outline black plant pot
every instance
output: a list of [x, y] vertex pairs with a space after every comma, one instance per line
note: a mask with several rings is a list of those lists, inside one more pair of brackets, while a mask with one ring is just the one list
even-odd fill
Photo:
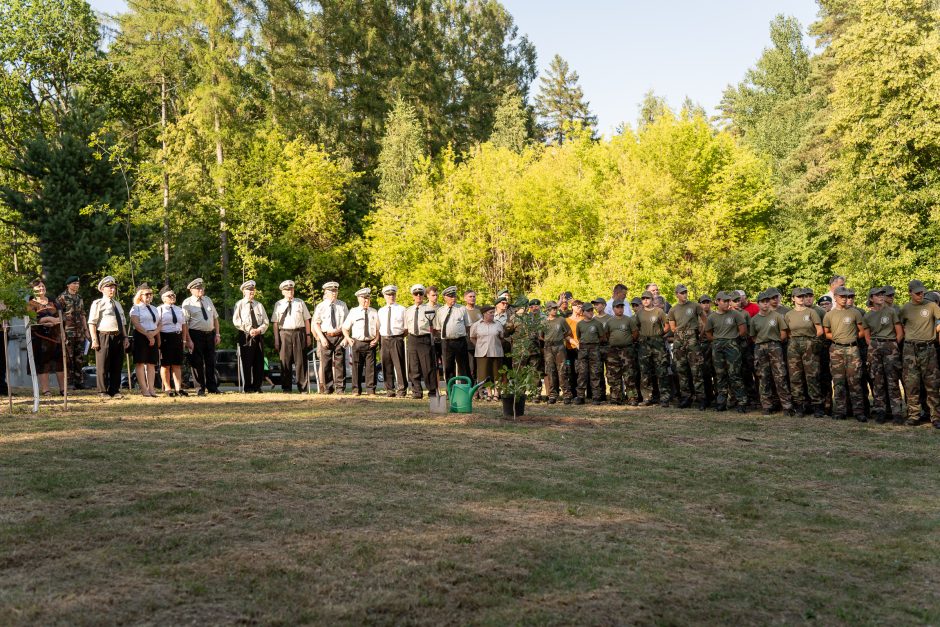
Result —
[[517, 396], [506, 396], [502, 398], [503, 414], [504, 418], [512, 418], [522, 416], [524, 415], [526, 397], [524, 394]]

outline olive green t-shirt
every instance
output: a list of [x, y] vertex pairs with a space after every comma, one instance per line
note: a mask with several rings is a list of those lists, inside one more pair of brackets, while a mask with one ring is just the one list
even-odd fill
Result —
[[871, 338], [896, 340], [896, 336], [895, 324], [899, 322], [899, 318], [897, 313], [892, 307], [883, 307], [878, 310], [871, 309], [863, 315], [863, 326], [870, 331]]
[[667, 320], [676, 322], [676, 331], [691, 330], [697, 330], [700, 318], [702, 314], [702, 308], [700, 304], [689, 301], [684, 304], [677, 304], [672, 307], [668, 313]]
[[754, 340], [755, 344], [761, 344], [773, 341], [781, 341], [781, 332], [788, 329], [784, 316], [777, 311], [771, 310], [765, 314], [759, 313], [750, 318], [749, 331], [751, 336]]
[[850, 344], [857, 341], [858, 337], [858, 324], [862, 324], [863, 320], [861, 313], [855, 308], [848, 309], [834, 309], [827, 313], [823, 321], [823, 328], [831, 329], [832, 335], [832, 342], [839, 344]]
[[564, 342], [565, 339], [571, 335], [571, 328], [565, 318], [559, 317], [552, 319], [546, 319], [544, 322], [544, 328], [543, 335], [544, 341], [548, 344], [558, 344]]
[[582, 320], [577, 323], [577, 338], [582, 346], [586, 344], [598, 344], [604, 333], [604, 328], [603, 323], [593, 319], [589, 320]]
[[925, 299], [920, 305], [916, 305], [912, 302], [908, 302], [901, 307], [900, 316], [900, 321], [904, 325], [905, 339], [920, 342], [930, 342], [936, 337], [936, 328], [937, 322], [940, 318], [940, 307], [936, 304]]
[[815, 325], [821, 325], [821, 318], [814, 309], [809, 308], [805, 308], [801, 310], [794, 309], [786, 313], [784, 317], [791, 336], [794, 337], [808, 337], [813, 338], [817, 337]]
[[716, 310], [709, 315], [706, 322], [705, 330], [712, 332], [714, 339], [735, 339], [739, 337], [739, 325], [747, 323], [746, 318], [748, 314], [732, 310], [722, 313]]
[[792, 310], [793, 309], [783, 304], [779, 304], [777, 308], [773, 310], [775, 311], [783, 316], [784, 316]]
[[812, 308], [817, 314], [819, 318], [821, 324], [822, 319], [825, 317], [826, 313], [827, 313], [825, 309], [818, 305], [814, 305]]
[[639, 319], [639, 332], [641, 337], [662, 337], [667, 326], [667, 316], [665, 312], [657, 307], [650, 310], [643, 309], [636, 315]]
[[610, 316], [605, 321], [605, 328], [607, 332], [609, 346], [616, 347], [628, 346], [633, 344], [633, 332], [638, 329], [636, 318], [624, 316], [619, 317], [615, 316]]

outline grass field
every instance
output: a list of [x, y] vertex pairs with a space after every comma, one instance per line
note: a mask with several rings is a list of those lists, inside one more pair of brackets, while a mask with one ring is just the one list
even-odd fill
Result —
[[480, 623], [683, 624], [696, 623], [937, 624], [940, 620], [940, 434], [935, 430], [820, 420], [613, 407], [528, 406], [524, 422], [503, 421], [495, 404], [481, 405], [476, 415], [431, 416], [420, 401], [229, 394], [209, 399], [100, 401], [91, 397], [78, 398], [69, 412], [44, 409], [40, 416], [0, 414], [0, 624], [203, 623]]

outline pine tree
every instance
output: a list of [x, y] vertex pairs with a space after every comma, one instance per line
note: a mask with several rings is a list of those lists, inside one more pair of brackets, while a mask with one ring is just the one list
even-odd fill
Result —
[[540, 120], [541, 127], [545, 141], [549, 143], [562, 144], [573, 129], [581, 127], [594, 131], [596, 126], [596, 117], [590, 112], [589, 102], [584, 99], [583, 91], [578, 83], [579, 79], [578, 73], [570, 69], [568, 63], [557, 53], [553, 58], [546, 74], [540, 78], [540, 89], [536, 99], [536, 112]]
[[495, 114], [494, 129], [490, 139], [491, 143], [496, 146], [506, 148], [518, 153], [522, 152], [529, 140], [527, 129], [527, 124], [530, 118], [529, 114], [525, 107], [522, 99], [514, 90], [510, 89], [505, 92], [501, 103]]
[[381, 149], [377, 171], [379, 176], [379, 199], [394, 204], [400, 203], [408, 194], [409, 187], [414, 177], [416, 164], [424, 153], [421, 125], [414, 107], [399, 99], [388, 116], [385, 127], [386, 131], [381, 143]]

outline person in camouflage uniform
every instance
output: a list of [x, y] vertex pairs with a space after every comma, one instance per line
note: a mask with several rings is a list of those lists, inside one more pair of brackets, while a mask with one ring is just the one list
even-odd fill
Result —
[[87, 338], [87, 324], [82, 297], [79, 295], [80, 281], [78, 276], [73, 275], [66, 278], [66, 289], [56, 299], [59, 310], [63, 312], [63, 320], [66, 338], [66, 345], [65, 349], [67, 361], [69, 384], [76, 389], [83, 389], [84, 375], [82, 371], [85, 361], [85, 342]]
[[571, 334], [571, 329], [565, 318], [558, 315], [559, 310], [558, 303], [554, 301], [548, 301], [546, 305], [547, 317], [540, 333], [540, 337], [543, 347], [543, 357], [547, 383], [548, 401], [551, 405], [557, 402], [560, 387], [565, 404], [570, 404], [573, 397], [568, 371], [567, 358], [567, 350], [564, 342]]
[[639, 366], [641, 374], [641, 386], [645, 405], [655, 405], [653, 389], [654, 376], [658, 384], [660, 395], [660, 404], [664, 407], [668, 407], [670, 402], [670, 391], [671, 387], [668, 375], [668, 354], [664, 338], [668, 325], [667, 316], [663, 309], [653, 306], [653, 294], [649, 291], [644, 291], [641, 296], [643, 306], [638, 315], [639, 331]]
[[638, 328], [636, 318], [624, 316], [625, 304], [624, 300], [614, 300], [613, 305], [614, 314], [605, 320], [605, 335], [608, 340], [608, 349], [606, 360], [608, 383], [610, 390], [610, 403], [620, 405], [624, 404], [624, 394], [626, 394], [627, 404], [634, 406], [638, 405], [638, 395], [635, 383], [636, 362], [635, 355], [635, 344], [638, 338]]
[[[714, 370], [712, 352], [712, 344], [703, 330], [700, 336], [699, 348], [700, 352], [702, 367], [702, 375], [706, 406], [710, 406], [715, 402]], [[703, 295], [699, 297], [698, 301], [702, 308], [706, 321], [711, 312], [712, 301], [709, 295]]]
[[706, 335], [712, 343], [713, 365], [714, 363], [717, 411], [725, 411], [728, 407], [729, 397], [733, 394], [738, 400], [737, 410], [740, 414], [746, 412], [746, 393], [741, 376], [741, 364], [742, 358], [738, 339], [747, 333], [746, 313], [731, 310], [731, 294], [721, 291], [716, 295], [717, 309], [708, 315], [705, 328]]
[[576, 334], [579, 344], [576, 366], [578, 374], [578, 395], [575, 399], [575, 404], [584, 404], [587, 393], [588, 384], [590, 384], [592, 404], [598, 405], [602, 403], [603, 385], [603, 373], [601, 361], [600, 345], [604, 338], [605, 329], [602, 323], [593, 319], [594, 310], [585, 306], [583, 314], [585, 318], [576, 324]]
[[[825, 334], [819, 338], [820, 386], [820, 390], [823, 401], [824, 414], [832, 415], [832, 405], [833, 391], [830, 358], [830, 349], [832, 342], [828, 339]], [[817, 301], [814, 309], [820, 317], [822, 321], [828, 312], [832, 310], [833, 304], [832, 298], [828, 295], [823, 295]]]
[[697, 401], [701, 411], [707, 408], [702, 371], [702, 360], [699, 342], [705, 323], [705, 317], [701, 305], [689, 301], [686, 285], [678, 284], [675, 289], [678, 303], [670, 309], [667, 317], [674, 337], [673, 346], [673, 365], [677, 376], [680, 401], [679, 408], [687, 408]]
[[822, 319], [812, 307], [812, 290], [796, 287], [792, 293], [795, 308], [787, 312], [784, 316], [788, 329], [789, 338], [787, 350], [787, 364], [794, 407], [798, 416], [802, 416], [811, 412], [817, 417], [823, 417], [823, 406], [819, 383], [819, 338], [823, 333], [821, 323]]
[[861, 313], [856, 309], [847, 307], [848, 297], [855, 295], [853, 290], [841, 286], [836, 288], [836, 307], [827, 313], [823, 321], [823, 326], [827, 338], [833, 342], [830, 348], [830, 364], [833, 381], [833, 418], [845, 420], [850, 410], [859, 422], [866, 422], [865, 405], [862, 395], [861, 374], [861, 359], [857, 345], [859, 337], [863, 330], [863, 321]]
[[913, 426], [920, 423], [921, 404], [920, 397], [921, 386], [926, 390], [926, 403], [933, 418], [933, 426], [940, 429], [940, 375], [935, 347], [940, 316], [940, 306], [924, 299], [926, 288], [922, 282], [915, 280], [909, 283], [910, 301], [901, 308], [900, 321], [904, 330], [903, 369], [903, 378], [907, 399], [908, 425]]
[[777, 400], [788, 417], [794, 414], [786, 372], [787, 368], [782, 345], [787, 337], [788, 327], [783, 315], [772, 308], [771, 303], [773, 296], [766, 290], [758, 296], [759, 313], [749, 320], [749, 333], [755, 344], [755, 363], [759, 374], [759, 389], [760, 401], [765, 415], [771, 414]]
[[[746, 332], [745, 335], [737, 339], [741, 356], [740, 376], [746, 391], [746, 397], [734, 399], [740, 404], [749, 404], [755, 407], [759, 406], [757, 373], [755, 367], [755, 346]], [[747, 297], [743, 290], [733, 290], [727, 292], [731, 300], [730, 309], [740, 314], [740, 318], [748, 325], [751, 316], [757, 313], [756, 305], [750, 312], [743, 305]]]
[[868, 345], [868, 368], [871, 379], [873, 403], [872, 408], [875, 420], [879, 424], [884, 423], [890, 418], [899, 423], [903, 422], [903, 405], [899, 384], [901, 365], [899, 343], [903, 335], [903, 328], [897, 311], [885, 305], [885, 287], [877, 287], [870, 290], [871, 309], [863, 315], [863, 324]]

